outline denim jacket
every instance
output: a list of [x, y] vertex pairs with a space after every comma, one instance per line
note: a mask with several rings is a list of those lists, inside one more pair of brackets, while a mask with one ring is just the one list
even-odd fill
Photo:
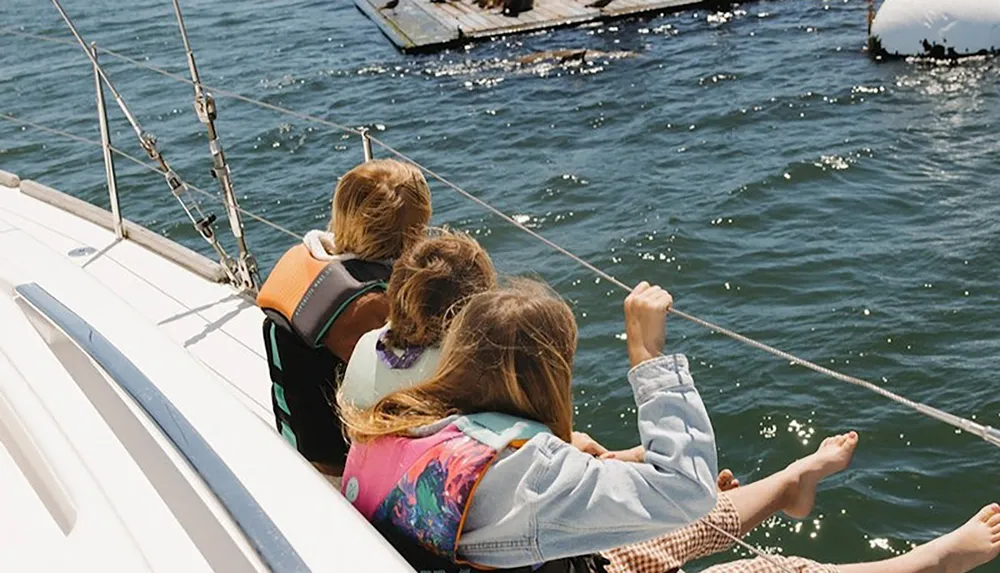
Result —
[[474, 495], [459, 541], [458, 552], [464, 560], [481, 566], [508, 568], [539, 564], [559, 558], [592, 553], [654, 538], [687, 525], [706, 515], [715, 506], [717, 463], [714, 435], [710, 420], [690, 375], [686, 358], [682, 354], [651, 359], [633, 368], [628, 375], [638, 409], [638, 429], [645, 452], [645, 464], [597, 459], [548, 433], [536, 435], [518, 449], [507, 448], [485, 474]]

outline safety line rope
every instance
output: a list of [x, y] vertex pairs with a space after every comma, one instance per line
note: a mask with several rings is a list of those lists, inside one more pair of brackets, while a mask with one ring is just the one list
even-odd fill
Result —
[[[988, 442], [1000, 447], [1000, 431], [908, 399], [865, 380], [829, 369], [695, 316], [674, 308], [672, 314], [708, 329], [801, 366], [841, 381], [862, 387], [900, 404], [980, 437]], [[369, 140], [399, 158], [410, 163], [428, 175], [560, 253], [627, 292], [632, 291], [630, 287], [599, 268], [529, 228], [483, 200], [377, 138], [368, 134]], [[257, 100], [227, 90], [206, 86], [205, 88], [223, 95], [335, 129], [365, 136], [365, 132], [327, 120]], [[102, 52], [135, 65], [161, 74], [183, 83], [192, 84], [190, 80], [182, 76], [104, 48], [97, 48]], [[6, 33], [59, 43], [69, 43], [63, 39], [0, 28], [0, 33]]]
[[[21, 125], [31, 127], [40, 131], [54, 134], [82, 143], [102, 147], [102, 142], [83, 137], [66, 131], [46, 126], [5, 113], [0, 113], [0, 118]], [[303, 239], [302, 235], [271, 221], [260, 215], [241, 207], [240, 212], [250, 218], [298, 240]], [[113, 146], [108, 146], [112, 152], [148, 170], [162, 175], [162, 171], [155, 165], [147, 162]], [[184, 181], [188, 188], [218, 203], [223, 204], [220, 197]]]
[[[358, 129], [311, 115], [298, 112], [285, 107], [269, 103], [245, 96], [239, 93], [201, 83], [202, 87], [215, 95], [223, 96], [294, 117], [355, 135], [362, 135], [362, 130]], [[128, 56], [116, 51], [98, 45], [97, 48], [99, 52], [141, 68], [157, 73], [181, 83], [193, 85], [192, 81], [184, 76]], [[73, 44], [73, 42], [65, 39], [13, 30], [0, 27], [0, 34], [7, 34], [55, 43], [68, 44]]]
[[[715, 332], [821, 374], [867, 389], [895, 402], [981, 438], [1000, 448], [1000, 434], [998, 430], [911, 400], [883, 388], [871, 382], [824, 367], [673, 307], [670, 313]], [[203, 86], [207, 89], [219, 94], [325, 126], [365, 137], [391, 154], [415, 166], [426, 174], [548, 246], [625, 291], [631, 292], [631, 287], [592, 264], [517, 221], [493, 206], [379, 139], [362, 131], [314, 116], [264, 102], [230, 91], [213, 87]], [[142, 68], [150, 70], [183, 83], [192, 84], [188, 78], [107, 49], [98, 47], [100, 51]], [[58, 43], [68, 43], [63, 39], [0, 28], [0, 33], [6, 33]]]
[[[0, 118], [19, 124], [64, 137], [71, 140], [100, 147], [102, 146], [101, 142], [76, 135], [66, 131], [49, 127], [4, 113], [0, 113]], [[770, 561], [773, 565], [786, 573], [795, 573], [782, 564], [772, 559], [772, 555], [749, 544], [711, 522], [706, 520], [707, 525], [746, 549], [762, 558]], [[153, 172], [161, 173], [160, 169], [153, 165], [111, 146], [111, 151]], [[261, 217], [241, 208], [241, 212], [250, 217], [298, 239], [303, 237]], [[685, 519], [693, 523], [695, 519], [686, 509], [671, 498], [665, 498], [680, 512]], [[188, 184], [189, 188], [215, 200], [220, 200], [210, 193]]]
[[[848, 383], [860, 386], [919, 412], [974, 434], [995, 445], [1000, 446], [1000, 433], [993, 429], [913, 401], [859, 378], [847, 375], [818, 365], [700, 318], [676, 309], [671, 309], [672, 314], [708, 329], [814, 371]], [[594, 265], [534, 231], [478, 197], [377, 138], [368, 136], [371, 141], [391, 154], [408, 163], [553, 249], [627, 292], [631, 292], [632, 288]], [[235, 92], [205, 85], [204, 88], [218, 94], [342, 131], [365, 137], [364, 131], [244, 96]], [[184, 83], [194, 83], [182, 76], [104, 48], [97, 48], [103, 53]], [[788, 568], [774, 560], [771, 554], [750, 545], [707, 520], [708, 525], [736, 543], [784, 571], [791, 573]], [[50, 41], [63, 42], [62, 40], [22, 32], [0, 29], [0, 33], [8, 33]], [[243, 213], [293, 236], [297, 235], [260, 217], [241, 209]], [[157, 168], [112, 148], [117, 153], [149, 169], [159, 172]], [[670, 499], [671, 503], [688, 519], [693, 521], [681, 505]], [[67, 134], [79, 141], [100, 145], [100, 143]], [[205, 191], [192, 187], [196, 191], [211, 196]], [[15, 119], [4, 114], [5, 119]], [[54, 133], [58, 131], [45, 128]]]
[[[1000, 446], [1000, 433], [993, 429], [910, 400], [865, 380], [838, 372], [814, 363], [698, 317], [673, 308], [672, 314], [708, 329], [814, 371], [851, 384], [857, 385], [879, 394], [889, 399], [976, 435], [995, 445]], [[372, 141], [401, 160], [411, 163], [435, 179], [526, 233], [626, 292], [631, 292], [632, 288], [611, 275], [526, 226], [478, 197], [468, 192], [444, 177], [421, 165], [411, 158], [387, 144], [370, 135]]]

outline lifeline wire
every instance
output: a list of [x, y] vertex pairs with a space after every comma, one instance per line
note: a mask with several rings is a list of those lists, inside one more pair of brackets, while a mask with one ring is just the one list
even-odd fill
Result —
[[[716, 332], [758, 348], [774, 355], [843, 381], [859, 385], [934, 418], [979, 435], [989, 442], [1000, 447], [1000, 433], [995, 430], [912, 401], [885, 390], [869, 382], [822, 367], [775, 348], [676, 309], [670, 309], [673, 314]], [[566, 256], [627, 292], [631, 292], [631, 288], [592, 264], [530, 229], [506, 214], [375, 137], [367, 137], [387, 151], [408, 162], [437, 180], [545, 244], [554, 250]], [[249, 98], [236, 93], [203, 86], [219, 94], [343, 131], [365, 136], [365, 132], [312, 116]], [[775, 560], [771, 554], [752, 546], [710, 522], [706, 521], [708, 525], [736, 543], [787, 573], [794, 573]], [[194, 84], [186, 78], [106, 49], [101, 49], [104, 53], [185, 83]], [[694, 522], [693, 518], [675, 500], [667, 498], [687, 520]], [[60, 39], [37, 37], [41, 39], [62, 42]], [[28, 35], [14, 32], [19, 35]]]
[[[796, 573], [774, 559], [772, 554], [753, 546], [711, 522], [706, 520], [708, 526], [759, 557], [767, 561], [785, 573]], [[96, 141], [61, 130], [48, 127], [4, 113], [0, 113], [0, 118], [22, 125], [29, 126], [39, 130], [57, 135], [76, 141], [102, 147], [101, 142]], [[161, 173], [157, 167], [118, 149], [109, 145], [111, 151], [153, 172]], [[250, 217], [296, 238], [301, 239], [299, 235], [250, 212], [241, 209], [242, 212]], [[685, 508], [669, 497], [664, 498], [677, 509], [684, 519], [693, 523], [697, 520], [684, 509]], [[207, 192], [188, 184], [190, 189], [217, 200], [218, 198]], [[539, 236], [540, 240], [560, 251], [565, 251], [561, 247]], [[435, 174], [431, 174], [447, 185], [453, 186], [462, 193], [467, 193]], [[378, 142], [381, 146], [398, 154], [401, 158], [405, 156], [386, 145]], [[504, 213], [496, 211], [501, 217], [508, 218]], [[603, 271], [595, 268], [595, 272], [604, 275]], [[494, 210], [491, 206], [482, 203], [487, 209]], [[476, 203], [482, 201], [470, 195]], [[566, 252], [568, 256], [575, 257], [570, 253]], [[617, 282], [614, 278], [609, 278], [613, 282]], [[590, 265], [584, 261], [584, 265]]]
[[[5, 113], [0, 113], [0, 118], [21, 125], [31, 127], [40, 131], [50, 133], [82, 143], [103, 147], [101, 142], [73, 134], [69, 132], [49, 127], [36, 123]], [[262, 216], [241, 207], [240, 212], [250, 218], [298, 240], [303, 239], [301, 235], [267, 219]], [[162, 171], [156, 166], [119, 149], [113, 146], [108, 146], [112, 152], [148, 170], [162, 175]], [[220, 197], [186, 182], [188, 188], [214, 201], [221, 203]]]
[[166, 159], [156, 146], [157, 140], [153, 135], [145, 131], [129, 109], [120, 93], [111, 81], [98, 61], [97, 56], [86, 43], [73, 22], [58, 0], [50, 0], [54, 6], [90, 62], [98, 78], [98, 89], [102, 90], [107, 87], [135, 133], [140, 145], [151, 159], [158, 163], [172, 194], [182, 207], [199, 234], [215, 251], [230, 282], [235, 285], [242, 285], [237, 277], [238, 267], [219, 242], [212, 227], [213, 219], [205, 217], [196, 200], [190, 198], [184, 193], [185, 189], [183, 181], [171, 168]]
[[[1000, 448], [1000, 430], [973, 422], [969, 420], [905, 398], [868, 381], [829, 369], [695, 316], [673, 308], [672, 314], [708, 329], [788, 361], [793, 365], [799, 365], [841, 381], [864, 388], [925, 415], [977, 436]], [[368, 134], [367, 138], [398, 158], [410, 163], [428, 175], [560, 253], [627, 292], [632, 292], [630, 287], [592, 264], [527, 227], [501, 211], [375, 137]], [[219, 88], [203, 86], [219, 94], [331, 128], [365, 137], [365, 132], [314, 116], [297, 112]], [[99, 51], [145, 69], [155, 72], [183, 83], [192, 84], [187, 78], [105, 48], [98, 47]], [[70, 43], [63, 39], [0, 28], [0, 32], [57, 43]]]
[[[361, 136], [363, 132], [358, 129], [310, 115], [301, 113], [284, 107], [254, 99], [235, 92], [207, 85], [202, 83], [203, 88], [215, 94], [274, 111], [341, 131]], [[136, 59], [98, 45], [99, 52], [144, 69], [154, 72], [179, 82], [194, 85], [192, 81], [184, 76]], [[55, 43], [75, 45], [72, 41], [60, 38], [0, 28], [0, 34], [7, 34]]]
[[[776, 356], [838, 380], [865, 388], [893, 401], [948, 424], [975, 435], [1000, 448], [1000, 431], [908, 399], [865, 380], [835, 371], [776, 348], [682, 311], [672, 308], [670, 313], [708, 329]], [[631, 292], [632, 288], [589, 262], [548, 239], [440, 175], [421, 165], [406, 155], [373, 136], [369, 136], [372, 141], [390, 153], [420, 169], [430, 176], [514, 226], [627, 292]]]

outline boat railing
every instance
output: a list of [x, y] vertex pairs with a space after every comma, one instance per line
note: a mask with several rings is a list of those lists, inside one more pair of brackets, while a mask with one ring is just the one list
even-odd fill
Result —
[[[217, 283], [227, 281], [227, 275], [218, 263], [182, 245], [129, 220], [121, 218], [119, 213], [107, 210], [32, 180], [19, 180], [20, 191], [25, 195], [70, 213], [108, 230], [122, 229], [121, 240], [129, 240], [206, 279]], [[108, 186], [113, 189], [112, 181]]]
[[[112, 224], [117, 240], [125, 237], [117, 187], [117, 178], [110, 146], [110, 134], [103, 85], [95, 62], [94, 70], [96, 93], [96, 100], [103, 155], [112, 216]], [[96, 43], [92, 43], [90, 47], [96, 63], [98, 56]]]
[[[365, 161], [372, 161], [374, 145], [393, 157], [412, 165], [429, 177], [441, 183], [559, 253], [566, 256], [598, 276], [626, 292], [631, 292], [631, 287], [610, 274], [525, 225], [484, 200], [372, 135], [364, 128], [355, 128], [258, 100], [227, 90], [202, 86], [215, 93], [360, 137]], [[974, 435], [995, 446], [1000, 447], [1000, 431], [988, 425], [981, 424], [908, 399], [868, 381], [827, 368], [673, 307], [672, 314], [719, 334], [761, 350], [786, 361], [793, 366], [800, 366], [840, 381], [861, 387], [926, 416], [940, 421], [960, 430]], [[109, 141], [106, 146], [114, 155], [122, 156], [146, 168], [174, 178], [171, 188], [196, 191], [208, 196], [212, 195], [185, 182], [162, 164], [155, 166], [114, 148]], [[184, 83], [195, 85], [193, 81], [179, 75], [113, 51], [92, 46], [92, 49]], [[0, 33], [62, 43], [66, 40], [0, 28]], [[742, 547], [761, 557], [768, 558], [768, 553], [718, 529], [718, 531]], [[239, 212], [295, 237], [300, 236], [260, 216], [240, 208]], [[0, 113], [1, 118], [55, 133], [60, 132], [10, 115]], [[228, 275], [225, 279], [239, 286], [230, 267], [224, 258], [219, 267]], [[88, 54], [104, 84], [111, 86], [106, 74], [102, 74], [92, 50]], [[63, 136], [97, 145], [106, 145], [61, 131]], [[788, 571], [787, 567], [775, 564], [779, 570]], [[106, 169], [113, 178], [114, 173], [106, 164]], [[109, 182], [109, 195], [115, 185]], [[123, 223], [126, 236], [128, 229], [127, 223]]]

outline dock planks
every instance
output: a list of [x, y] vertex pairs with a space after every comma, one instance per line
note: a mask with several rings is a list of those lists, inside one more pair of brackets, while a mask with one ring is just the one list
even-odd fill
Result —
[[389, 0], [354, 0], [358, 8], [374, 21], [391, 41], [403, 51], [423, 51], [444, 48], [468, 40], [520, 33], [663, 11], [672, 11], [714, 3], [701, 0], [612, 0], [603, 8], [589, 7], [595, 0], [534, 0], [534, 8], [515, 17], [504, 16], [500, 9], [481, 9], [475, 0], [450, 0], [439, 2], [428, 0], [399, 0], [394, 7], [385, 7]]

